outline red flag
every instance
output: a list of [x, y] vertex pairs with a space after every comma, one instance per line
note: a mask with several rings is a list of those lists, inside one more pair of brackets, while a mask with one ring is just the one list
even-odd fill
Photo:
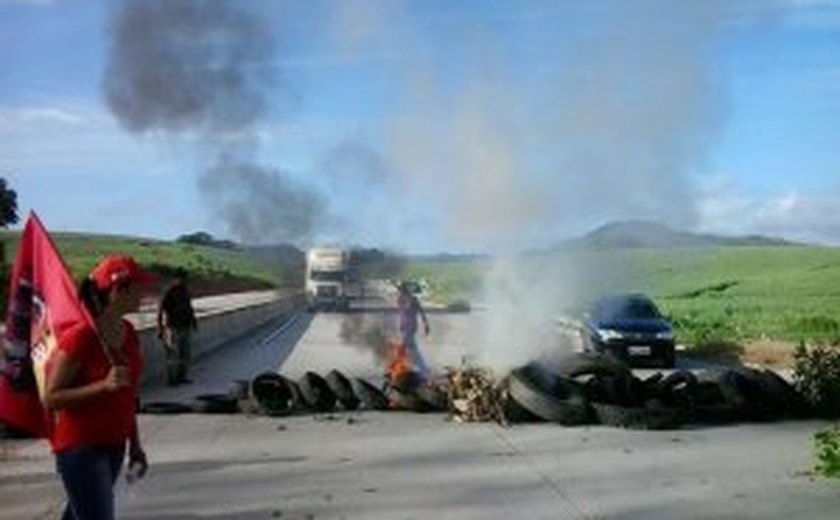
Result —
[[27, 219], [11, 275], [6, 322], [6, 339], [3, 358], [0, 365], [0, 421], [40, 437], [49, 436], [51, 417], [41, 404], [47, 362], [58, 340], [69, 327], [81, 320], [87, 320], [92, 323], [92, 319], [78, 298], [76, 286], [57, 249], [35, 213], [31, 212]]

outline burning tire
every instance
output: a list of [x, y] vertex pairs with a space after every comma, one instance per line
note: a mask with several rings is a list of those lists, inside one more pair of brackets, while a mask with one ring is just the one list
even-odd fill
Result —
[[559, 423], [565, 425], [575, 425], [584, 424], [590, 421], [590, 414], [587, 400], [580, 386], [573, 381], [551, 374], [533, 363], [512, 371], [509, 380], [510, 397], [530, 412], [545, 420]]
[[297, 382], [299, 387], [303, 403], [314, 412], [328, 412], [334, 409], [336, 402], [336, 396], [332, 391], [324, 378], [314, 372], [309, 371]]
[[166, 401], [153, 401], [141, 405], [140, 410], [141, 413], [150, 414], [155, 414], [168, 415], [189, 413], [193, 412], [193, 407], [189, 405], [180, 402]]
[[415, 391], [410, 391], [402, 390], [396, 387], [392, 387], [387, 390], [386, 396], [388, 400], [388, 406], [390, 409], [410, 411], [420, 413], [424, 413], [432, 411], [432, 407], [422, 399], [418, 395]]
[[355, 378], [351, 383], [353, 387], [355, 394], [360, 398], [362, 407], [368, 410], [388, 410], [388, 400], [384, 393], [379, 388], [365, 380], [360, 378]]
[[250, 390], [250, 394], [251, 398], [256, 405], [257, 411], [266, 415], [273, 416], [281, 416], [290, 414], [294, 411], [296, 403], [296, 398], [292, 389], [287, 379], [280, 375], [272, 372], [266, 372], [257, 376], [251, 381]]
[[228, 394], [203, 394], [195, 397], [193, 406], [193, 410], [198, 413], [215, 414], [231, 414], [239, 412], [238, 402], [236, 398]]
[[345, 410], [355, 410], [359, 408], [360, 400], [354, 392], [350, 380], [344, 374], [337, 370], [331, 370], [324, 379], [332, 392]]

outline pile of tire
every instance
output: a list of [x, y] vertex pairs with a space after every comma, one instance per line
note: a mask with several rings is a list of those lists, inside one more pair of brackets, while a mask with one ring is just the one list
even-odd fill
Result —
[[311, 370], [295, 380], [274, 372], [264, 372], [249, 380], [233, 380], [228, 393], [216, 393], [197, 395], [189, 403], [174, 401], [159, 401], [145, 402], [137, 407], [140, 413], [169, 415], [190, 413], [221, 414], [244, 413], [277, 417], [300, 413], [328, 413], [336, 411], [375, 410], [409, 410], [418, 412], [443, 411], [448, 407], [445, 391], [425, 385], [398, 387], [389, 386], [384, 389], [362, 378], [350, 378], [340, 371], [333, 370], [323, 376]]
[[809, 410], [804, 400], [786, 380], [772, 371], [738, 367], [695, 374], [683, 369], [666, 374], [659, 372], [642, 379], [636, 376], [624, 365], [607, 357], [594, 354], [579, 354], [550, 366], [538, 363], [531, 363], [512, 371], [506, 380], [508, 401], [505, 406], [512, 411], [508, 421], [542, 420], [566, 425], [599, 424], [635, 429], [676, 429], [687, 423], [707, 423], [715, 424], [739, 421], [761, 421], [808, 416]]
[[447, 393], [439, 386], [434, 384], [429, 384], [421, 374], [412, 370], [395, 379], [385, 383], [384, 393], [390, 410], [397, 410], [410, 411], [420, 413], [441, 412], [449, 409], [449, 401]]

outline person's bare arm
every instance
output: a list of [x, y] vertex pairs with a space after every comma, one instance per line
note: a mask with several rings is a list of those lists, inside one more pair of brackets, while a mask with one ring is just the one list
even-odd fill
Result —
[[430, 333], [430, 329], [429, 324], [426, 313], [423, 307], [420, 303], [418, 298], [417, 305], [418, 311], [420, 315], [424, 325], [425, 334], [427, 335]]
[[129, 439], [129, 465], [139, 465], [137, 477], [143, 477], [148, 469], [148, 462], [146, 454], [141, 444], [136, 414], [134, 418], [134, 423], [131, 435]]
[[78, 376], [80, 367], [79, 361], [61, 350], [57, 350], [53, 355], [52, 366], [47, 379], [44, 400], [45, 406], [52, 411], [81, 405], [95, 397], [115, 391], [130, 384], [129, 369], [124, 366], [112, 366], [106, 378], [81, 386], [71, 386]]

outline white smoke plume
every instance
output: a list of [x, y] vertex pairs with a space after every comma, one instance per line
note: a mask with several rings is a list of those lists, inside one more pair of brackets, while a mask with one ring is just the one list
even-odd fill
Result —
[[[627, 280], [631, 275], [625, 266], [574, 262], [565, 265], [514, 256], [523, 247], [548, 244], [565, 234], [616, 219], [647, 219], [683, 227], [696, 223], [697, 211], [691, 178], [703, 167], [729, 113], [727, 79], [715, 55], [734, 13], [725, 1], [689, 2], [646, 0], [639, 2], [599, 2], [544, 5], [536, 11], [522, 4], [499, 4], [496, 13], [474, 16], [444, 15], [427, 23], [446, 28], [435, 44], [448, 50], [443, 63], [430, 59], [424, 34], [410, 31], [411, 3], [402, 3], [379, 28], [382, 32], [400, 30], [404, 44], [400, 77], [404, 77], [400, 108], [390, 122], [384, 155], [393, 168], [404, 197], [421, 199], [438, 209], [438, 224], [448, 230], [451, 242], [461, 249], [490, 250], [503, 254], [484, 279], [483, 298], [489, 306], [475, 329], [477, 357], [494, 366], [508, 366], [558, 348], [552, 320], [585, 297], [609, 287], [604, 279]], [[533, 32], [522, 46], [533, 45], [535, 60], [526, 64], [509, 60], [515, 45], [494, 33], [495, 16], [508, 24], [543, 18], [549, 22], [528, 25]], [[364, 32], [373, 51], [377, 44], [376, 32], [366, 25]]]

